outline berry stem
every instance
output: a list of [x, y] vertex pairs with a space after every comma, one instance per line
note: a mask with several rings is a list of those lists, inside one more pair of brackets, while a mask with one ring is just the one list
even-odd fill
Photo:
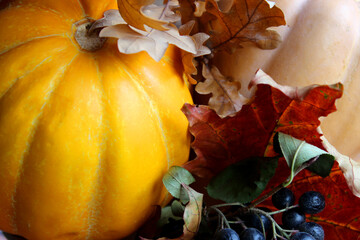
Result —
[[211, 206], [210, 205], [209, 210], [213, 210], [217, 212], [219, 216], [220, 215], [221, 217], [223, 222], [225, 223], [226, 227], [227, 228], [231, 228], [229, 223], [226, 217], [221, 210], [220, 211], [217, 207]]
[[297, 205], [299, 204], [293, 205], [280, 210], [275, 211], [267, 213], [270, 215], [272, 215], [276, 214], [281, 213], [294, 208], [299, 207], [299, 205]]
[[234, 206], [239, 206], [245, 208], [246, 206], [244, 204], [237, 202], [233, 203], [228, 203], [213, 205], [210, 207], [217, 208], [223, 207]]

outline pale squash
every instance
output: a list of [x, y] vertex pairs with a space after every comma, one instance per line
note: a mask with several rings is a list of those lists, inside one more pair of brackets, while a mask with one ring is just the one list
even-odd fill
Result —
[[116, 47], [116, 40], [108, 39], [100, 49], [91, 51], [83, 50], [74, 37], [77, 27], [86, 22], [101, 18], [107, 9], [117, 9], [116, 0], [18, 0], [0, 12], [0, 217], [0, 230], [23, 236], [29, 240], [76, 239], [119, 239], [127, 236], [139, 228], [153, 212], [156, 206], [166, 203], [169, 197], [162, 183], [162, 177], [171, 165], [180, 165], [188, 159], [190, 138], [187, 130], [188, 122], [180, 109], [184, 103], [192, 101], [187, 82], [183, 77], [183, 70], [179, 52], [175, 48], [169, 49], [163, 59], [157, 63], [145, 53], [130, 55], [120, 54]]
[[322, 127], [324, 134], [333, 145], [341, 152], [360, 160], [360, 67], [359, 63], [360, 57], [360, 13], [356, 3], [352, 0], [275, 0], [276, 4], [284, 13], [287, 25], [273, 29], [279, 32], [282, 37], [282, 42], [276, 50], [262, 50], [250, 44], [231, 55], [224, 53], [217, 54], [215, 60], [216, 64], [225, 75], [233, 77], [237, 81], [241, 82], [243, 94], [248, 95], [247, 87], [249, 82], [258, 68], [262, 69], [281, 85], [304, 86], [312, 84], [330, 84], [338, 82], [344, 83], [345, 94], [337, 103], [338, 111], [329, 115], [322, 123]]

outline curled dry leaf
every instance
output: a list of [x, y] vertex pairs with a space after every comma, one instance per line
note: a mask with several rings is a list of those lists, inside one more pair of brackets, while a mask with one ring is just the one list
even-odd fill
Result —
[[144, 24], [145, 25], [149, 26], [148, 27], [163, 31], [167, 29], [168, 28], [163, 25], [167, 24], [167, 22], [163, 20], [151, 18], [151, 17], [145, 15], [143, 11], [143, 7], [151, 4], [155, 1], [153, 0], [118, 0], [118, 5], [119, 11], [124, 20], [130, 25], [136, 28], [141, 30], [146, 31]]
[[[205, 33], [198, 33], [193, 36], [189, 36], [185, 34], [181, 34], [178, 28], [173, 24], [169, 24], [179, 20], [179, 15], [171, 10], [176, 6], [177, 1], [168, 1], [165, 5], [159, 6], [155, 5], [151, 5], [144, 7], [143, 12], [148, 12], [150, 16], [157, 19], [166, 21], [168, 24], [168, 28], [164, 31], [144, 26], [145, 31], [140, 30], [132, 26], [127, 24], [120, 13], [113, 10], [109, 10], [104, 14], [104, 18], [96, 22], [94, 28], [106, 27], [100, 31], [100, 37], [113, 37], [118, 39], [118, 48], [121, 53], [130, 54], [137, 53], [141, 51], [146, 51], [154, 60], [159, 61], [162, 57], [170, 43], [171, 44], [175, 45], [185, 51], [197, 56], [211, 53], [207, 47], [203, 46], [208, 37]], [[195, 67], [190, 67], [186, 73], [193, 74]], [[184, 59], [191, 59], [187, 61], [192, 61], [192, 58], [187, 57]], [[191, 64], [187, 64], [188, 67]]]
[[256, 43], [260, 48], [271, 49], [276, 48], [280, 41], [280, 37], [275, 31], [268, 32], [267, 28], [275, 26], [285, 25], [284, 15], [282, 11], [275, 6], [271, 7], [266, 0], [241, 0], [235, 1], [229, 12], [223, 12], [219, 9], [215, 0], [208, 0], [206, 6], [207, 12], [203, 14], [200, 20], [201, 30], [211, 36], [209, 43], [210, 48], [215, 49], [225, 49], [231, 52], [235, 49], [241, 47], [241, 43], [250, 41]]
[[[196, 50], [196, 54], [190, 53], [192, 52], [182, 51], [182, 60], [184, 68], [184, 72], [187, 76], [188, 79], [191, 84], [195, 84], [198, 82], [191, 76], [197, 74], [197, 67], [198, 63], [197, 62], [194, 58], [200, 56], [206, 55], [211, 53], [210, 49], [203, 45], [208, 39], [209, 37], [210, 36], [204, 33], [197, 33], [192, 36], [191, 36], [195, 44]], [[182, 35], [189, 35], [196, 21], [192, 20], [179, 27], [179, 33]]]
[[254, 77], [250, 82], [249, 85], [249, 92], [252, 97], [255, 93], [256, 89], [256, 85], [263, 84], [267, 84], [277, 89], [278, 89], [292, 99], [303, 100], [307, 93], [312, 89], [318, 86], [319, 85], [311, 85], [303, 87], [295, 87], [291, 86], [281, 85], [274, 81], [270, 76], [266, 74], [263, 70], [259, 69], [256, 73]]
[[203, 65], [202, 71], [203, 77], [207, 80], [198, 83], [195, 89], [198, 93], [203, 94], [212, 94], [208, 104], [211, 108], [215, 110], [217, 114], [221, 117], [231, 116], [240, 110], [243, 105], [247, 103], [249, 99], [245, 98], [240, 94], [240, 90], [241, 86], [239, 82], [234, 82], [222, 75], [218, 69], [214, 66], [210, 69], [207, 65]]
[[118, 10], [114, 9], [110, 9], [104, 13], [104, 17], [94, 22], [94, 24], [92, 24], [90, 31], [95, 29], [110, 26], [121, 24], [126, 24], [125, 20], [122, 18]]
[[[323, 141], [323, 145], [326, 150], [335, 157], [336, 161], [338, 162], [339, 166], [343, 173], [347, 183], [350, 189], [353, 193], [356, 196], [360, 198], [360, 162], [355, 161], [349, 157], [342, 154], [338, 152], [336, 148], [330, 144], [328, 140], [323, 135], [321, 138]], [[319, 128], [319, 132], [321, 132], [321, 129]]]
[[206, 12], [206, 3], [207, 2], [203, 1], [199, 0], [201, 1], [194, 1], [194, 3], [196, 7], [196, 8], [194, 12], [194, 16], [197, 17], [201, 17], [204, 12]]
[[183, 218], [185, 223], [184, 226], [183, 231], [183, 235], [178, 239], [181, 240], [191, 240], [195, 236], [198, 231], [201, 222], [202, 210], [203, 194], [197, 192], [190, 187], [184, 184], [183, 183], [183, 187], [188, 195], [189, 199], [189, 201], [185, 208]]
[[117, 24], [119, 25], [111, 26], [107, 27], [101, 30], [100, 37], [111, 37], [118, 38], [118, 48], [121, 53], [130, 54], [137, 53], [141, 51], [146, 51], [151, 57], [157, 61], [159, 61], [164, 54], [168, 46], [168, 43], [161, 41], [156, 41], [150, 36], [145, 35], [133, 29], [129, 26], [125, 24]]

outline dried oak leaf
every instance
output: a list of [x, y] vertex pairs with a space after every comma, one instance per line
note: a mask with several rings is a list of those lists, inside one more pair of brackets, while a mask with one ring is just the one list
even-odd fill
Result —
[[233, 5], [235, 0], [216, 0], [218, 7], [220, 11], [225, 13], [229, 11], [230, 11], [230, 10]]
[[321, 134], [317, 132], [317, 128], [320, 124], [319, 117], [326, 116], [330, 113], [336, 110], [334, 101], [342, 95], [342, 84], [337, 84], [330, 86], [315, 86], [304, 93], [304, 96], [291, 98], [278, 89], [266, 84], [259, 84], [254, 86], [256, 90], [252, 99], [248, 104], [242, 106], [241, 110], [232, 117], [220, 118], [215, 111], [206, 106], [195, 106], [188, 104], [183, 105], [182, 110], [188, 119], [190, 127], [190, 131], [194, 138], [192, 146], [197, 156], [195, 159], [185, 164], [185, 168], [194, 174], [201, 177], [210, 177], [215, 175], [227, 166], [234, 163], [250, 157], [263, 156], [276, 156], [272, 144], [272, 139], [275, 132], [282, 132], [307, 142], [323, 149], [322, 142], [320, 138]]
[[161, 6], [151, 5], [145, 7], [143, 12], [149, 12], [149, 15], [153, 16], [154, 18], [168, 22], [168, 29], [163, 31], [145, 26], [146, 31], [140, 30], [130, 25], [128, 25], [121, 13], [111, 10], [105, 12], [104, 17], [96, 23], [94, 28], [105, 27], [100, 32], [100, 37], [113, 37], [118, 39], [118, 48], [121, 53], [130, 54], [137, 53], [141, 51], [146, 51], [151, 57], [157, 61], [159, 61], [165, 53], [169, 45], [172, 44], [195, 56], [205, 55], [210, 53], [209, 49], [203, 45], [208, 36], [203, 33], [199, 33], [193, 36], [185, 35], [180, 33], [178, 28], [169, 22], [178, 20], [179, 16], [171, 10], [176, 5], [177, 1], [168, 1], [165, 5]]
[[205, 82], [200, 82], [196, 85], [195, 89], [198, 93], [203, 94], [212, 94], [211, 98], [210, 98], [208, 103], [209, 107], [215, 110], [217, 114], [221, 117], [231, 116], [241, 109], [244, 104], [248, 102], [249, 99], [245, 98], [240, 92], [241, 86], [239, 82], [232, 81], [221, 74], [219, 70], [214, 65], [211, 69], [204, 64], [202, 70], [202, 74], [205, 79]]
[[[184, 68], [184, 75], [185, 73], [188, 79], [191, 84], [195, 84], [198, 82], [191, 76], [197, 74], [197, 67], [198, 63], [195, 59], [195, 57], [206, 55], [211, 53], [210, 49], [204, 46], [204, 44], [208, 39], [209, 37], [210, 36], [204, 33], [197, 33], [191, 36], [195, 44], [196, 52], [196, 54], [187, 51], [183, 51], [181, 52], [182, 56], [182, 61]], [[193, 29], [195, 22], [193, 19], [185, 24], [179, 27], [179, 31], [180, 35], [190, 35], [192, 29]]]
[[146, 26], [159, 30], [164, 31], [162, 30], [167, 30], [167, 27], [163, 26], [168, 23], [167, 22], [162, 20], [156, 19], [150, 17], [145, 15], [143, 11], [143, 7], [151, 4], [155, 1], [153, 0], [118, 0], [117, 2], [119, 11], [124, 20], [130, 25], [136, 28], [141, 30], [146, 31], [144, 25], [148, 25]]
[[[360, 239], [360, 199], [351, 193], [351, 190], [348, 188], [346, 179], [337, 162], [336, 161], [329, 176], [324, 178], [313, 174], [309, 171], [305, 170], [299, 173], [294, 179], [292, 184], [289, 187], [294, 193], [297, 200], [305, 191], [318, 191], [324, 195], [326, 204], [324, 210], [317, 214], [312, 215], [308, 214], [306, 216], [308, 221], [316, 222], [322, 226], [324, 230], [326, 240], [337, 240]], [[284, 175], [283, 173], [286, 168], [286, 163], [284, 161], [279, 164], [274, 177], [269, 183], [268, 186], [275, 186], [281, 183]], [[272, 210], [276, 210], [272, 204], [271, 198], [269, 198], [258, 206], [260, 207], [266, 207]], [[270, 190], [270, 187], [263, 192], [265, 193]]]
[[200, 19], [200, 29], [211, 36], [208, 42], [208, 46], [212, 49], [225, 49], [231, 52], [235, 49], [241, 47], [241, 43], [246, 42], [254, 42], [259, 47], [265, 49], [271, 49], [276, 48], [281, 41], [280, 35], [276, 31], [266, 30], [270, 27], [284, 25], [285, 21], [283, 12], [275, 6], [271, 7], [266, 0], [236, 0], [228, 12], [222, 12], [219, 8], [215, 0], [207, 0], [206, 9], [207, 10]]

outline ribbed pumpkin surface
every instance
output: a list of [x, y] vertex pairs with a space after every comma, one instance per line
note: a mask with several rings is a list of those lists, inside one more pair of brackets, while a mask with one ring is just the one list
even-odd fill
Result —
[[118, 239], [126, 236], [136, 230], [154, 210], [154, 206], [164, 202], [167, 194], [161, 182], [162, 176], [172, 164], [183, 164], [188, 159], [189, 147], [189, 136], [187, 132], [187, 121], [180, 109], [185, 102], [191, 102], [191, 96], [182, 75], [182, 68], [178, 52], [174, 49], [169, 50], [164, 58], [157, 63], [146, 54], [124, 55], [117, 52], [115, 40], [107, 40], [103, 48], [95, 52], [82, 51], [73, 36], [75, 31], [74, 23], [86, 17], [98, 20], [107, 9], [117, 9], [116, 0], [23, 0], [16, 1], [9, 7], [0, 11], [0, 207], [0, 230], [21, 235], [31, 240], [72, 239]]

